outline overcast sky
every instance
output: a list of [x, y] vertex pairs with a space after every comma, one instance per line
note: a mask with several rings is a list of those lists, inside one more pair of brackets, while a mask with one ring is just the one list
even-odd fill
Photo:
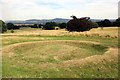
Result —
[[74, 15], [78, 17], [90, 17], [96, 19], [103, 19], [108, 18], [106, 19], [117, 18], [118, 16], [118, 1], [120, 0], [0, 0], [0, 18], [4, 19], [5, 20], [18, 20], [35, 19], [45, 19], [62, 18], [70, 18], [71, 15]]

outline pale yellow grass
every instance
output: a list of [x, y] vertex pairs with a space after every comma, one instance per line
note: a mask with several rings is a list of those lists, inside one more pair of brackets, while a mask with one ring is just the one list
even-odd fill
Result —
[[99, 36], [97, 35], [102, 36], [110, 35], [108, 36], [114, 36], [118, 37], [118, 29], [120, 28], [114, 27], [110, 27], [108, 28], [103, 28], [103, 30], [100, 28], [91, 29], [90, 31], [80, 32], [69, 32], [63, 29], [59, 30], [48, 30], [34, 29], [30, 29], [26, 30], [28, 29], [23, 29], [15, 31], [15, 33], [6, 33], [1, 35], [35, 35], [50, 36], [55, 36], [70, 35], [82, 35], [80, 34], [84, 35], [88, 34], [86, 35], [90, 35], [95, 36], [93, 35]]

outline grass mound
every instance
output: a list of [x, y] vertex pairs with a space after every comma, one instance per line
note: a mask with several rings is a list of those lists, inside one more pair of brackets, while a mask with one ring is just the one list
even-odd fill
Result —
[[[106, 61], [108, 60], [104, 57], [102, 57], [108, 49], [107, 47], [101, 45], [101, 44], [89, 42], [71, 41], [46, 41], [42, 42], [24, 43], [16, 45], [15, 44], [12, 48], [12, 45], [8, 47], [11, 47], [11, 49], [9, 48], [3, 49], [4, 53], [3, 58], [4, 56], [3, 63], [4, 61], [3, 68], [3, 77], [27, 77], [25, 78], [34, 77], [38, 77], [47, 78], [45, 77], [52, 78], [58, 78], [62, 77], [65, 78], [70, 77], [74, 78], [77, 77], [81, 78], [86, 77], [84, 78], [97, 77], [107, 77], [116, 76], [116, 74], [112, 73], [113, 72], [117, 71], [116, 68], [112, 69], [109, 70], [109, 69], [106, 68], [106, 65], [110, 64], [112, 62]], [[112, 63], [114, 64], [109, 67], [112, 68], [111, 66], [116, 67], [115, 62]], [[100, 68], [106, 69], [105, 71]], [[115, 61], [117, 60], [112, 60]], [[111, 70], [112, 70], [112, 72], [110, 71]], [[104, 59], [104, 63], [103, 61]]]
[[36, 43], [24, 44], [20, 45], [15, 48], [13, 52], [16, 53], [15, 56], [16, 57], [17, 57], [23, 60], [27, 61], [32, 60], [34, 64], [35, 63], [43, 63], [54, 62], [58, 62], [67, 60], [80, 59], [90, 56], [95, 55], [100, 55], [104, 53], [107, 49], [107, 47], [102, 46], [102, 45], [90, 43], [81, 42], [71, 41], [73, 42], [69, 41], [58, 41], [52, 42], [54, 41], [50, 41], [48, 42], [40, 42]]

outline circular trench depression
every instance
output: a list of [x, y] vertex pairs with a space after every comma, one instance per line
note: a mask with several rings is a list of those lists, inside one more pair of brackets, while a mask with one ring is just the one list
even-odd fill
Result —
[[[82, 59], [92, 56], [97, 55], [103, 55], [108, 49], [108, 47], [106, 47], [98, 43], [93, 42], [89, 42], [71, 41], [43, 41], [39, 42], [29, 42], [16, 44], [8, 46], [5, 48], [4, 46], [3, 53], [4, 53], [3, 56], [3, 77], [16, 77], [21, 78], [19, 77], [30, 78], [30, 77], [37, 78], [43, 77], [41, 78], [51, 78], [49, 77], [56, 78], [54, 77], [58, 78], [63, 77], [63, 78], [74, 77], [88, 77], [89, 74], [89, 77], [92, 73], [94, 74], [96, 74], [94, 70], [93, 69], [92, 71], [90, 66], [88, 69], [87, 68], [87, 66], [84, 70], [84, 66], [82, 69], [79, 63]], [[83, 73], [87, 70], [88, 70], [86, 75]], [[91, 72], [91, 73], [88, 73], [89, 70], [91, 70]], [[83, 60], [82, 63], [84, 64]], [[89, 66], [91, 65], [89, 64], [88, 64]], [[71, 61], [73, 62], [68, 62]], [[95, 69], [97, 70], [96, 67]], [[80, 67], [77, 67], [78, 66]]]
[[23, 61], [26, 63], [35, 63], [39, 64], [50, 63], [55, 63], [63, 61], [72, 60], [82, 59], [90, 56], [96, 55], [100, 55], [104, 54], [107, 50], [108, 48], [97, 43], [88, 42], [72, 41], [46, 41], [42, 42], [37, 42], [21, 44], [17, 45], [12, 48], [12, 50], [8, 51], [9, 53], [13, 54], [12, 57], [12, 58], [16, 60]]

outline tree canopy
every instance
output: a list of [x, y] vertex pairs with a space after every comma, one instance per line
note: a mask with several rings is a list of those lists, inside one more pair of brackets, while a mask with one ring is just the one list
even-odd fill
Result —
[[7, 26], [6, 28], [5, 21], [4, 23], [1, 19], [0, 22], [0, 33], [3, 33], [7, 31]]
[[65, 28], [69, 31], [79, 31], [83, 32], [84, 31], [88, 31], [93, 28], [97, 28], [98, 27], [97, 23], [94, 23], [88, 19], [90, 19], [89, 17], [79, 18], [78, 18], [74, 16], [72, 17], [74, 18], [67, 23], [67, 28]]

